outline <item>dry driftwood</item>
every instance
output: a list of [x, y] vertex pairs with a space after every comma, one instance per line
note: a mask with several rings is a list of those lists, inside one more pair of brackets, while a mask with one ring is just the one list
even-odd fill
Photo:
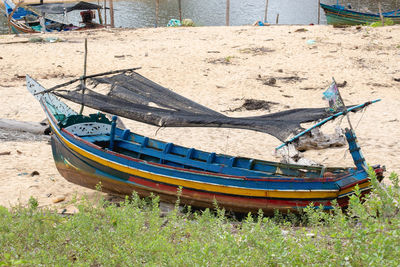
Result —
[[4, 119], [0, 118], [0, 128], [12, 131], [17, 131], [26, 132], [34, 134], [41, 135], [45, 133], [45, 131], [48, 127], [48, 125], [42, 123], [36, 122], [16, 121], [17, 120]]
[[321, 132], [319, 128], [316, 128], [311, 131], [309, 135], [305, 135], [299, 138], [299, 139], [295, 144], [296, 150], [303, 151], [313, 149], [324, 149], [330, 147], [336, 147], [345, 146], [346, 142], [345, 136], [342, 129], [339, 127], [337, 127], [334, 134], [328, 135]]
[[303, 151], [313, 149], [322, 149], [330, 147], [335, 147], [342, 146], [346, 144], [346, 140], [343, 131], [340, 127], [337, 127], [334, 134], [328, 135], [322, 133], [319, 128], [314, 129], [309, 133], [311, 134], [300, 137], [298, 141], [294, 143], [291, 143], [277, 151], [276, 155], [281, 157], [281, 162], [287, 164], [292, 164], [312, 166], [319, 166], [320, 164], [311, 160], [304, 158], [302, 153], [299, 151]]

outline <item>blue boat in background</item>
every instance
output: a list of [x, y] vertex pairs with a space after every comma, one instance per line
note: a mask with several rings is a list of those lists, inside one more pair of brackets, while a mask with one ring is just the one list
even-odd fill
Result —
[[[380, 14], [378, 13], [368, 13], [358, 12], [344, 7], [344, 6], [336, 4], [337, 5], [327, 5], [321, 3], [320, 6], [324, 10], [327, 20], [327, 24], [332, 25], [351, 25], [370, 24], [376, 22], [381, 21]], [[395, 24], [400, 24], [400, 9], [396, 10], [382, 13], [383, 19], [390, 19]]]

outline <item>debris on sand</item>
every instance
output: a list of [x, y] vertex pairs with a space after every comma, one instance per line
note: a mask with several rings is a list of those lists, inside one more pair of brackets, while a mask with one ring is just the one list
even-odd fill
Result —
[[207, 59], [206, 61], [207, 63], [216, 64], [222, 64], [227, 65], [232, 64], [232, 60], [231, 62], [232, 57], [228, 56], [228, 57], [213, 59]]
[[58, 203], [63, 201], [67, 198], [66, 197], [65, 195], [57, 195], [59, 196], [55, 196], [52, 200], [53, 203]]
[[307, 80], [307, 78], [303, 78], [296, 75], [290, 76], [275, 77], [269, 76], [264, 76], [264, 77], [259, 74], [257, 78], [256, 79], [260, 81], [265, 85], [273, 86], [278, 87], [276, 84], [279, 79], [285, 83], [294, 82], [300, 82], [304, 80]]
[[239, 51], [242, 53], [248, 54], [252, 54], [253, 56], [262, 55], [263, 55], [274, 52], [276, 50], [265, 47], [255, 47], [253, 48], [248, 48], [240, 49]]
[[227, 111], [231, 112], [247, 110], [249, 111], [258, 110], [265, 110], [270, 111], [270, 108], [275, 105], [277, 105], [280, 103], [262, 100], [252, 99], [244, 99], [244, 102], [240, 107], [232, 109], [226, 110]]

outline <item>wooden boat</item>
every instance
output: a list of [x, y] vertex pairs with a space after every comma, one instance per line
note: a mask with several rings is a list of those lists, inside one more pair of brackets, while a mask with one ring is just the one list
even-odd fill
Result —
[[[56, 89], [81, 79], [74, 80], [47, 90], [31, 77], [27, 76], [27, 88], [40, 103], [48, 119], [52, 132], [51, 139], [52, 151], [56, 166], [61, 175], [70, 182], [94, 189], [100, 182], [103, 191], [121, 195], [131, 195], [134, 190], [141, 196], [148, 196], [152, 193], [159, 196], [161, 201], [175, 203], [179, 194], [181, 204], [202, 208], [213, 207], [216, 201], [220, 207], [236, 212], [256, 212], [260, 209], [269, 214], [276, 210], [297, 212], [312, 203], [325, 209], [332, 209], [332, 201], [336, 200], [339, 206], [346, 207], [350, 196], [357, 184], [363, 195], [371, 190], [370, 179], [367, 172], [367, 166], [357, 143], [355, 133], [350, 130], [345, 131], [350, 151], [355, 163], [355, 167], [347, 168], [338, 168], [319, 166], [306, 166], [286, 164], [206, 152], [156, 140], [116, 127], [116, 116], [110, 121], [103, 113], [91, 114], [87, 116], [78, 114], [56, 96], [67, 97], [56, 93]], [[154, 90], [157, 85], [141, 76], [135, 76], [133, 80], [139, 89], [150, 84]], [[383, 169], [376, 165], [375, 171], [379, 179], [383, 178]], [[109, 78], [101, 78], [96, 81], [107, 83], [117, 78], [113, 77]], [[108, 98], [104, 108], [110, 111], [112, 100]], [[350, 109], [361, 109], [371, 103], [368, 102]], [[86, 92], [84, 103], [90, 103], [90, 94]], [[130, 77], [121, 76], [118, 84], [123, 87], [123, 80]], [[125, 104], [119, 99], [120, 109]], [[102, 99], [96, 94], [96, 101]], [[81, 94], [75, 99], [83, 99]], [[192, 105], [191, 109], [197, 108]]]
[[[338, 5], [327, 5], [321, 3], [320, 6], [324, 10], [327, 20], [328, 25], [351, 25], [370, 24], [376, 22], [381, 21], [379, 14], [358, 12], [350, 9], [346, 9], [344, 6]], [[400, 9], [393, 11], [382, 13], [383, 18], [392, 20], [396, 24], [400, 24]]]
[[[63, 31], [80, 30], [100, 28], [104, 27], [103, 25], [96, 23], [92, 20], [94, 17], [93, 9], [98, 10], [101, 8], [100, 6], [84, 2], [80, 2], [77, 4], [61, 4], [53, 3], [38, 5], [34, 5], [22, 7], [20, 6], [21, 2], [16, 5], [10, 0], [2, 0], [5, 7], [4, 14], [7, 18], [7, 20], [10, 31], [16, 34], [25, 33], [37, 33], [44, 32]], [[44, 16], [42, 23], [41, 20], [41, 14], [63, 14], [63, 12], [69, 12], [75, 10], [86, 10], [81, 13], [83, 26], [76, 26], [72, 24], [66, 24], [48, 18]]]

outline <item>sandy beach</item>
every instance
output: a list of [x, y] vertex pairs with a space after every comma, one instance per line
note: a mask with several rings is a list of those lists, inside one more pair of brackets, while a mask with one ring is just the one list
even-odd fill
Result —
[[[44, 120], [45, 116], [39, 104], [25, 89], [25, 75], [29, 74], [47, 88], [83, 75], [84, 39], [88, 38], [88, 74], [135, 67], [142, 67], [138, 72], [148, 78], [182, 95], [229, 116], [243, 116], [258, 115], [293, 108], [327, 106], [321, 95], [335, 77], [338, 83], [347, 83], [340, 90], [346, 104], [352, 105], [375, 99], [383, 100], [368, 107], [365, 111], [350, 115], [364, 155], [369, 165], [380, 164], [387, 166], [386, 177], [393, 171], [399, 173], [400, 135], [400, 110], [400, 25], [381, 28], [362, 27], [334, 28], [330, 26], [273, 26], [265, 27], [243, 26], [239, 27], [152, 28], [148, 29], [107, 29], [91, 31], [32, 35], [0, 35], [0, 118], [37, 122]], [[72, 199], [86, 194], [89, 198], [94, 196], [94, 191], [69, 183], [62, 178], [55, 167], [48, 138], [28, 135], [23, 138], [13, 138], [13, 134], [2, 130], [0, 134], [0, 153], [11, 152], [0, 156], [0, 205], [8, 207], [20, 204], [25, 205], [31, 196], [37, 198], [41, 207], [51, 206], [73, 212]], [[274, 148], [280, 144], [279, 140], [266, 134], [245, 130], [188, 128], [184, 129], [161, 129], [123, 119], [124, 123], [133, 131], [152, 137], [203, 150], [269, 160], [279, 160], [274, 154]], [[305, 157], [326, 165], [352, 166], [352, 160], [345, 147], [307, 151]], [[242, 111], [229, 112], [243, 105], [244, 99], [256, 99], [274, 102], [270, 110]], [[331, 122], [322, 129], [328, 134], [337, 126], [348, 127], [345, 119]], [[31, 42], [33, 37], [47, 38], [46, 42]], [[277, 79], [273, 86], [264, 83], [271, 78]], [[55, 204], [57, 198], [66, 198]]]

